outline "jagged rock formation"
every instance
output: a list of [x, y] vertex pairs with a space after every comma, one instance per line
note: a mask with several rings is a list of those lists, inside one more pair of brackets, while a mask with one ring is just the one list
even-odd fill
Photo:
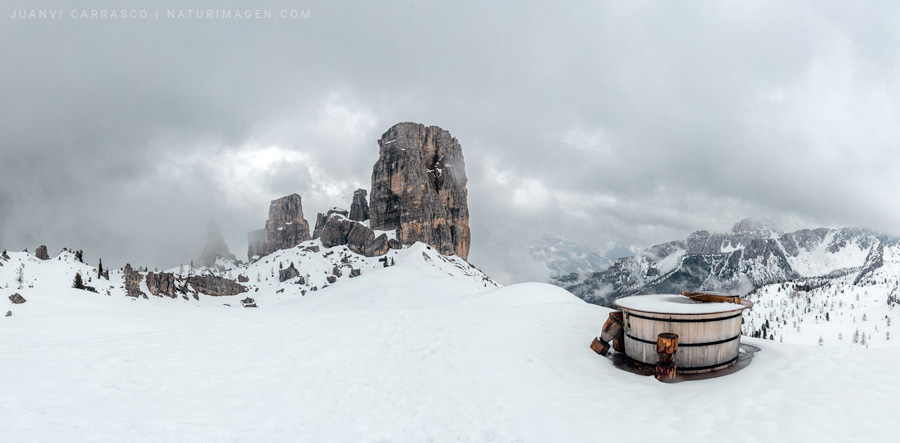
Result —
[[381, 233], [376, 237], [375, 232], [363, 224], [346, 218], [346, 212], [331, 210], [326, 215], [320, 214], [317, 221], [317, 228], [314, 234], [314, 238], [318, 238], [324, 247], [332, 247], [346, 244], [351, 251], [370, 257], [386, 254], [392, 248], [396, 249], [402, 246], [396, 238], [389, 238], [387, 233]]
[[123, 272], [124, 276], [126, 293], [127, 296], [136, 298], [142, 296], [146, 298], [146, 294], [141, 291], [140, 285], [143, 277], [139, 272], [134, 270], [129, 264], [126, 264]]
[[293, 263], [290, 263], [289, 267], [284, 269], [279, 270], [279, 282], [283, 282], [300, 276], [300, 272], [296, 269]]
[[41, 245], [35, 249], [35, 256], [40, 259], [43, 260], [48, 260], [50, 259], [46, 245]]
[[209, 274], [192, 276], [187, 279], [189, 285], [196, 291], [203, 294], [211, 296], [224, 296], [237, 295], [247, 291], [246, 287], [238, 283], [233, 280]]
[[165, 296], [171, 298], [176, 298], [176, 279], [174, 274], [162, 272], [159, 273], [149, 272], [146, 277], [146, 282], [148, 289], [152, 295], [159, 296]]
[[[349, 213], [344, 209], [335, 207], [330, 209], [324, 214], [318, 212], [316, 223], [312, 237], [314, 239], [320, 238], [327, 222], [334, 214], [339, 214], [341, 220], [346, 219]], [[346, 239], [345, 237], [342, 243], [340, 240], [333, 240], [337, 242], [331, 245], [326, 245], [326, 247], [330, 247], [336, 245], [346, 244]], [[340, 236], [340, 234], [333, 232], [326, 235], [336, 235]], [[349, 232], [349, 223], [347, 226], [347, 232]], [[335, 229], [335, 226], [329, 229]]]
[[208, 234], [206, 244], [199, 259], [200, 266], [213, 267], [216, 265], [216, 261], [220, 258], [233, 261], [237, 261], [235, 255], [231, 253], [217, 225], [213, 222], [209, 222], [207, 226]]
[[364, 221], [369, 219], [369, 209], [367, 199], [367, 191], [364, 189], [357, 189], [354, 193], [349, 215], [349, 219], [355, 221]]
[[14, 304], [22, 304], [26, 302], [27, 300], [22, 296], [18, 293], [14, 293], [16, 294], [11, 295], [8, 297], [10, 301]]
[[400, 242], [405, 245], [420, 241], [431, 245], [444, 255], [455, 254], [463, 259], [467, 258], [470, 244], [465, 167], [461, 148], [458, 142], [449, 132], [438, 127], [406, 122], [395, 125], [382, 135], [378, 143], [380, 148], [379, 157], [373, 168], [372, 183], [372, 193], [369, 206], [371, 228], [375, 230], [396, 230]]
[[867, 269], [878, 269], [883, 250], [877, 245], [898, 242], [862, 229], [806, 229], [784, 234], [774, 229], [770, 223], [742, 220], [736, 224], [730, 233], [711, 233], [707, 231], [696, 231], [685, 239], [655, 245], [632, 257], [619, 259], [605, 271], [582, 276], [572, 275], [557, 279], [556, 283], [588, 301], [604, 305], [619, 297], [644, 293], [676, 293], [683, 290], [694, 291], [699, 290], [728, 292], [744, 294], [758, 287], [776, 282], [812, 277], [831, 278], [858, 273], [857, 282], [864, 284], [867, 280]]
[[311, 238], [308, 225], [303, 217], [301, 197], [296, 194], [272, 201], [265, 229], [249, 232], [248, 237], [248, 255], [250, 259], [267, 255], [277, 250], [290, 248], [310, 238], [319, 239], [326, 248], [345, 244], [354, 252], [368, 256], [383, 255], [391, 249], [419, 242], [427, 243], [445, 255], [454, 254], [464, 259], [468, 256], [470, 242], [465, 167], [460, 145], [448, 132], [435, 126], [426, 127], [415, 123], [399, 123], [385, 132], [379, 141], [380, 151], [379, 158], [373, 168], [371, 200], [366, 202], [367, 191], [362, 189], [355, 190], [350, 211], [334, 208], [318, 215]]
[[269, 216], [264, 230], [251, 232], [248, 236], [248, 255], [251, 260], [255, 256], [264, 256], [277, 250], [290, 248], [302, 242], [310, 239], [309, 225], [303, 215], [301, 195], [293, 194], [270, 202]]

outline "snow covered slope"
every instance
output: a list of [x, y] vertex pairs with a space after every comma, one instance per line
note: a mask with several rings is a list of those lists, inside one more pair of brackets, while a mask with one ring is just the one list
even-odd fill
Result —
[[[325, 249], [318, 240], [311, 240], [289, 249], [279, 250], [252, 263], [236, 265], [230, 261], [218, 261], [218, 268], [182, 266], [162, 271], [174, 274], [177, 288], [185, 287], [185, 291], [176, 292], [176, 299], [164, 299], [173, 303], [202, 304], [208, 303], [241, 308], [240, 300], [250, 296], [260, 308], [280, 300], [289, 300], [315, 293], [321, 293], [331, 287], [343, 284], [358, 276], [385, 270], [397, 266], [421, 271], [428, 275], [436, 273], [447, 275], [471, 290], [500, 287], [483, 272], [456, 256], [443, 256], [429, 246], [421, 243], [390, 252], [382, 257], [367, 257], [351, 252], [345, 245]], [[74, 253], [65, 251], [45, 262], [26, 252], [8, 252], [9, 260], [0, 259], [0, 288], [24, 294], [28, 290], [58, 290], [70, 288], [77, 272], [81, 274], [85, 285], [93, 287], [97, 293], [118, 297], [126, 296], [124, 273], [122, 269], [109, 271], [109, 279], [97, 277], [97, 268], [79, 262]], [[206, 296], [185, 284], [187, 276], [209, 274], [238, 281], [241, 276], [247, 291], [236, 296]], [[141, 299], [155, 298], [147, 286], [147, 271], [139, 272], [143, 278], [139, 287], [145, 296]], [[282, 281], [280, 271], [293, 266], [297, 271], [297, 275]], [[22, 268], [22, 285], [18, 283], [19, 268]]]
[[[333, 441], [338, 442], [543, 442], [650, 441], [693, 442], [892, 441], [900, 429], [894, 415], [900, 388], [896, 379], [900, 348], [821, 347], [745, 339], [762, 349], [747, 368], [726, 377], [668, 385], [619, 369], [587, 348], [610, 311], [587, 303], [555, 286], [533, 283], [490, 289], [443, 266], [446, 262], [412, 258], [428, 249], [398, 251], [396, 267], [364, 269], [362, 275], [301, 296], [272, 293], [264, 279], [259, 292], [268, 294], [260, 310], [223, 307], [223, 298], [177, 299], [119, 297], [50, 285], [43, 267], [59, 266], [70, 274], [80, 267], [64, 261], [33, 263], [34, 288], [18, 290], [28, 301], [11, 307], [15, 315], [0, 318], [0, 441], [259, 442]], [[261, 277], [277, 262], [257, 263]], [[5, 278], [15, 259], [0, 268]]]
[[843, 272], [833, 276], [806, 278], [766, 285], [749, 294], [748, 298], [757, 304], [745, 316], [744, 333], [791, 343], [821, 344], [825, 346], [851, 346], [872, 347], [891, 346], [900, 339], [900, 246], [886, 246], [879, 244], [871, 248], [869, 254], [853, 272]]

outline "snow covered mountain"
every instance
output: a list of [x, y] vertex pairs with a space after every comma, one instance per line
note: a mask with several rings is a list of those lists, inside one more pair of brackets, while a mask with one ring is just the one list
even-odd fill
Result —
[[633, 252], [628, 248], [620, 245], [610, 244], [605, 248], [600, 248], [585, 242], [580, 242], [556, 235], [546, 235], [531, 245], [531, 254], [533, 258], [545, 263], [551, 271], [551, 276], [555, 281], [560, 280], [566, 281], [576, 279], [578, 275], [588, 274], [605, 270], [619, 258], [631, 256]]
[[[307, 441], [475, 442], [498, 441], [535, 442], [656, 441], [662, 428], [674, 442], [720, 441], [723, 435], [736, 436], [739, 441], [890, 441], [900, 430], [893, 407], [900, 390], [895, 378], [900, 356], [897, 347], [806, 346], [745, 337], [744, 342], [761, 348], [749, 366], [726, 377], [667, 384], [624, 370], [587, 347], [611, 311], [585, 302], [555, 286], [533, 282], [496, 289], [482, 274], [421, 244], [390, 252], [388, 264], [349, 253], [343, 247], [325, 248], [312, 241], [220, 273], [248, 277], [249, 293], [216, 297], [190, 291], [177, 297], [127, 297], [124, 270], [113, 270], [108, 281], [68, 252], [43, 261], [26, 252], [9, 253], [0, 266], [0, 280], [5, 294], [18, 293], [28, 301], [18, 304], [2, 299], [13, 316], [0, 318], [0, 428], [3, 441], [120, 441], [139, 442], [184, 441], [284, 442]], [[279, 262], [285, 270], [292, 263], [309, 284], [277, 280]], [[345, 272], [332, 284], [328, 279], [338, 262], [362, 271], [352, 279]], [[600, 404], [647, 413], [622, 415], [597, 413]], [[98, 293], [70, 288], [77, 271]], [[250, 295], [258, 301], [259, 309], [239, 308], [240, 300]], [[208, 271], [187, 268], [182, 276]]]
[[572, 292], [590, 302], [603, 304], [623, 296], [644, 293], [667, 293], [685, 290], [706, 290], [745, 294], [763, 285], [802, 278], [838, 276], [859, 272], [871, 252], [885, 245], [896, 245], [899, 240], [876, 234], [868, 230], [851, 228], [801, 230], [786, 234], [777, 231], [768, 223], [748, 219], [737, 222], [730, 233], [693, 232], [688, 238], [655, 245], [631, 257], [618, 260], [606, 271], [594, 273], [566, 286]]
[[[72, 288], [76, 274], [80, 274], [84, 284], [89, 290], [105, 296], [130, 297], [141, 300], [152, 298], [192, 304], [215, 304], [236, 307], [252, 304], [261, 308], [272, 302], [325, 292], [329, 288], [365, 274], [382, 271], [393, 266], [402, 266], [446, 274], [467, 288], [476, 289], [496, 288], [501, 286], [481, 271], [458, 257], [441, 255], [428, 245], [417, 243], [412, 246], [392, 250], [382, 257], [367, 257], [351, 252], [346, 245], [324, 248], [320, 240], [309, 240], [289, 249], [280, 250], [251, 263], [237, 264], [233, 261], [219, 259], [216, 266], [195, 268], [183, 266], [157, 272], [133, 270], [129, 266], [123, 269], [107, 270], [108, 277], [98, 277], [98, 269], [81, 262], [72, 251], [63, 251], [57, 256], [44, 261], [27, 252], [8, 252], [5, 258], [0, 258], [0, 286], [7, 292], [12, 291], [24, 294], [32, 290], [58, 291]], [[225, 294], [208, 281], [222, 282], [235, 291]], [[240, 302], [248, 297], [253, 300], [245, 303]], [[130, 281], [135, 286], [129, 291]]]

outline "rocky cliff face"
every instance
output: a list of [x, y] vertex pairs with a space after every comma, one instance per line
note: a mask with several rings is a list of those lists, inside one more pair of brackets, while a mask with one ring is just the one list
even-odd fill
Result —
[[369, 219], [369, 209], [367, 199], [367, 191], [364, 189], [357, 189], [354, 193], [349, 216], [350, 220], [357, 221], [364, 221]]
[[201, 254], [199, 261], [200, 266], [215, 267], [217, 259], [222, 259], [236, 261], [235, 255], [231, 253], [223, 238], [218, 226], [214, 222], [210, 222], [207, 226], [208, 235], [206, 244]]
[[43, 260], [48, 260], [50, 259], [47, 248], [45, 245], [40, 245], [35, 251], [35, 256], [40, 259]]
[[374, 231], [364, 224], [350, 219], [346, 217], [346, 211], [342, 211], [335, 208], [324, 214], [318, 214], [317, 225], [313, 238], [318, 238], [324, 247], [332, 247], [346, 244], [352, 252], [371, 257], [385, 254], [391, 249], [398, 249], [402, 246], [396, 238], [388, 237], [388, 233], [381, 233], [376, 236]]
[[249, 290], [244, 286], [231, 279], [221, 277], [210, 274], [204, 275], [197, 275], [189, 277], [187, 281], [191, 288], [200, 293], [211, 296], [226, 296], [237, 295]]
[[447, 131], [435, 126], [426, 126], [415, 123], [399, 123], [384, 133], [378, 142], [380, 149], [379, 158], [373, 168], [372, 187], [369, 209], [372, 230], [396, 230], [400, 242], [405, 245], [420, 241], [431, 245], [444, 255], [454, 254], [464, 259], [468, 256], [470, 242], [465, 167], [461, 148], [457, 140]]
[[176, 298], [176, 279], [175, 275], [171, 273], [159, 272], [160, 273], [149, 272], [146, 277], [146, 281], [148, 289], [152, 295], [159, 296], [165, 296], [171, 298]]
[[277, 250], [290, 248], [304, 241], [311, 239], [309, 225], [303, 215], [301, 195], [293, 194], [272, 201], [269, 210], [269, 216], [264, 230], [252, 231], [248, 236], [248, 256], [251, 260], [255, 256], [264, 256]]
[[143, 296], [144, 298], [148, 297], [141, 290], [140, 284], [143, 279], [143, 275], [133, 269], [130, 264], [126, 264], [124, 271], [124, 278], [126, 294], [127, 296], [136, 298]]
[[604, 304], [623, 296], [646, 293], [673, 293], [698, 290], [717, 291], [745, 294], [755, 288], [775, 282], [813, 277], [833, 278], [859, 272], [858, 282], [867, 281], [868, 269], [878, 269], [882, 262], [883, 248], [878, 247], [883, 242], [894, 244], [897, 240], [884, 237], [862, 229], [807, 229], [785, 234], [776, 231], [769, 223], [743, 220], [735, 224], [731, 233], [711, 233], [707, 231], [696, 231], [685, 240], [678, 240], [653, 246], [632, 257], [619, 259], [605, 271], [579, 276], [573, 275], [557, 280], [558, 284], [588, 301]]

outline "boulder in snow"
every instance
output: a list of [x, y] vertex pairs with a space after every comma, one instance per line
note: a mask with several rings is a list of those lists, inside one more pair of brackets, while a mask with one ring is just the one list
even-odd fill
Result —
[[18, 293], [14, 293], [16, 294], [11, 295], [8, 297], [10, 301], [14, 304], [22, 304], [26, 302], [27, 300]]

